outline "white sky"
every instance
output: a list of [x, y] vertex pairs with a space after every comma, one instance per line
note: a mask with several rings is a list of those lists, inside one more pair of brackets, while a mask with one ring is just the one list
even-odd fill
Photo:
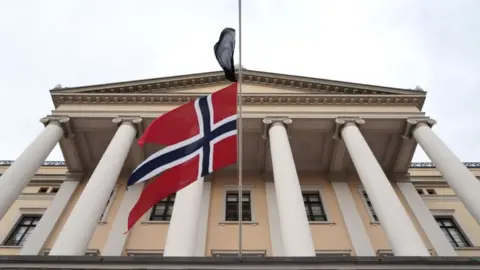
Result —
[[[480, 161], [480, 117], [480, 98], [477, 93], [480, 87], [480, 0], [457, 0], [413, 1], [407, 0], [369, 1], [311, 0], [242, 0], [242, 65], [249, 69], [371, 84], [408, 88], [418, 85], [428, 92], [425, 111], [439, 123], [434, 130], [463, 161]], [[219, 70], [212, 49], [222, 29], [228, 25], [238, 29], [237, 0], [222, 0], [92, 1], [88, 0], [30, 1], [0, 1], [0, 113], [3, 117], [0, 132], [0, 159], [16, 159], [43, 128], [38, 120], [54, 109], [48, 90], [59, 84], [67, 87]], [[47, 159], [51, 160], [64, 160], [58, 146]], [[429, 161], [420, 148], [414, 157], [414, 161]]]

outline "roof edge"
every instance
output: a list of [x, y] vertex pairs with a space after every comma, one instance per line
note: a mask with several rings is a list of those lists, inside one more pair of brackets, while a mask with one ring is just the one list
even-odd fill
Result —
[[[211, 71], [207, 72], [197, 73], [143, 79], [90, 85], [69, 87], [59, 87], [59, 85], [49, 91], [53, 94], [67, 90], [72, 91], [105, 90], [113, 88], [146, 84], [170, 82], [173, 85], [183, 85], [185, 80], [205, 78], [208, 81], [212, 81], [219, 83], [226, 82], [223, 71]], [[420, 88], [411, 89], [368, 84], [357, 83], [346, 81], [333, 80], [295, 75], [269, 72], [245, 69], [243, 69], [243, 76], [245, 80], [250, 76], [262, 76], [270, 79], [271, 83], [277, 80], [292, 80], [308, 84], [323, 84], [355, 88], [362, 88], [374, 91], [392, 91], [404, 94], [415, 94], [426, 95], [426, 91]], [[213, 80], [212, 77], [217, 77]]]

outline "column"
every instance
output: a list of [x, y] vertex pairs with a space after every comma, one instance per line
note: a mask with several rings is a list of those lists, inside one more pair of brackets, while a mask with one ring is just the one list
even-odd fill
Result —
[[203, 190], [204, 179], [200, 178], [183, 189], [178, 192], [175, 197], [175, 201], [169, 226], [163, 255], [166, 257], [174, 256], [183, 257], [191, 257], [195, 255], [196, 250], [197, 228], [199, 221], [199, 215]]
[[137, 132], [136, 125], [142, 122], [140, 118], [129, 119], [115, 118], [113, 122], [120, 125], [102, 157], [90, 178], [88, 182], [57, 239], [49, 255], [75, 255], [79, 256], [84, 255], [88, 247], [88, 245], [100, 219], [105, 206], [118, 178], [133, 141]]
[[396, 194], [394, 190], [370, 148], [356, 125], [365, 123], [362, 119], [336, 119], [337, 126], [335, 134], [340, 133], [341, 137], [344, 141], [359, 177], [367, 193], [378, 216], [383, 229], [389, 241], [395, 256], [430, 256], [428, 251]]
[[268, 215], [269, 225], [270, 238], [272, 250], [272, 256], [276, 256], [283, 257], [284, 255], [284, 249], [281, 236], [281, 229], [279, 225], [280, 221], [278, 208], [275, 191], [275, 187], [272, 176], [271, 180], [269, 177], [265, 179], [266, 194]]
[[199, 215], [199, 220], [197, 230], [196, 251], [194, 256], [202, 257], [206, 256], [206, 246], [208, 230], [208, 225], [210, 205], [211, 195], [211, 183], [208, 179], [208, 176], [204, 181], [203, 186], [203, 190]]
[[267, 125], [271, 152], [274, 181], [276, 197], [278, 207], [282, 241], [284, 248], [285, 256], [316, 256], [308, 220], [306, 214], [300, 185], [285, 125], [291, 123], [292, 119], [264, 119], [263, 122]]
[[130, 186], [125, 193], [121, 203], [118, 211], [116, 215], [109, 233], [107, 241], [101, 252], [101, 256], [121, 256], [123, 252], [126, 241], [129, 234], [124, 234], [127, 230], [128, 216], [131, 210], [138, 200], [143, 190], [144, 186], [144, 182]]
[[420, 120], [410, 119], [406, 122], [413, 127], [412, 135], [435, 165], [449, 185], [454, 191], [458, 197], [464, 204], [470, 213], [480, 225], [480, 182], [468, 169], [460, 160], [430, 128], [437, 122], [431, 119], [424, 119]]
[[19, 255], [39, 255], [46, 241], [52, 232], [75, 190], [78, 185], [81, 176], [75, 176], [74, 179], [64, 181], [60, 187], [59, 191], [56, 193], [54, 198], [34, 230], [20, 251]]
[[23, 190], [28, 184], [56, 145], [58, 143], [65, 133], [62, 125], [69, 121], [69, 117], [46, 117], [41, 119], [41, 122], [45, 124], [45, 128], [4, 173], [0, 178], [0, 220], [10, 208]]
[[416, 218], [436, 252], [438, 256], [458, 256], [452, 245], [448, 240], [438, 225], [431, 212], [421, 197], [418, 193], [414, 185], [410, 182], [398, 182], [397, 184], [400, 190], [405, 198]]
[[376, 256], [370, 240], [369, 236], [368, 236], [352, 195], [349, 187], [347, 182], [340, 182], [332, 181], [332, 186], [336, 196], [343, 217], [346, 225], [347, 230], [353, 246], [356, 256]]

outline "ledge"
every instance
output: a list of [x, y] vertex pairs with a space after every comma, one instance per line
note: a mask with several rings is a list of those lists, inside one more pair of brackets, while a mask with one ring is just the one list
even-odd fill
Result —
[[164, 224], [168, 224], [171, 222], [169, 221], [152, 221], [148, 220], [150, 221], [141, 221], [141, 224], [144, 225]]
[[[20, 249], [23, 247], [21, 246], [12, 246], [4, 245], [0, 245], [0, 249]], [[1, 254], [0, 256], [1, 258]]]
[[73, 268], [78, 269], [480, 269], [480, 258], [468, 257], [397, 257], [391, 256], [362, 257], [352, 256], [316, 257], [202, 257], [171, 257], [149, 256], [60, 256], [0, 256], [0, 265], [5, 268], [38, 269], [69, 269]]
[[[240, 223], [237, 221], [224, 221], [217, 223], [222, 226], [229, 225], [237, 225]], [[243, 220], [242, 225], [248, 225], [255, 226], [259, 224], [258, 222], [250, 221], [244, 221]]]
[[[436, 166], [431, 162], [413, 162], [410, 164], [410, 168], [436, 168]], [[45, 161], [42, 166], [66, 166], [66, 165], [65, 161]], [[463, 162], [464, 165], [468, 168], [476, 168], [480, 169], [480, 162]], [[15, 160], [0, 160], [0, 166], [8, 166], [12, 164]]]
[[309, 221], [309, 225], [332, 225], [330, 226], [336, 225], [336, 223], [331, 221]]

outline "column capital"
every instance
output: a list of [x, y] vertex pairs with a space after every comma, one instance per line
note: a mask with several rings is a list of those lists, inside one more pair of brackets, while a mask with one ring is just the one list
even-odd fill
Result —
[[73, 139], [74, 135], [72, 129], [70, 118], [68, 116], [56, 115], [48, 115], [48, 116], [41, 118], [40, 121], [45, 127], [49, 125], [50, 124], [54, 124], [62, 128], [64, 132], [64, 137], [69, 139]]
[[[271, 126], [276, 125], [283, 125], [287, 130], [287, 134], [289, 134], [289, 125], [293, 123], [293, 119], [286, 117], [269, 117], [262, 119], [262, 121], [264, 125], [262, 134], [262, 138], [266, 140], [267, 138], [268, 140], [268, 131]], [[290, 135], [289, 135], [289, 137], [290, 139]]]
[[141, 117], [131, 116], [119, 116], [112, 119], [112, 122], [118, 126], [118, 127], [125, 124], [134, 127], [137, 132], [136, 136], [137, 138], [141, 136], [142, 136], [143, 132], [142, 124], [143, 120]]
[[412, 135], [415, 128], [421, 125], [426, 125], [430, 127], [432, 127], [437, 123], [436, 120], [429, 118], [410, 118], [406, 120], [406, 125], [402, 138], [405, 139], [411, 140], [412, 139]]
[[335, 121], [335, 127], [333, 135], [333, 138], [336, 140], [340, 140], [341, 138], [341, 130], [347, 125], [357, 125], [355, 126], [361, 125], [365, 123], [365, 120], [360, 118], [336, 118]]

